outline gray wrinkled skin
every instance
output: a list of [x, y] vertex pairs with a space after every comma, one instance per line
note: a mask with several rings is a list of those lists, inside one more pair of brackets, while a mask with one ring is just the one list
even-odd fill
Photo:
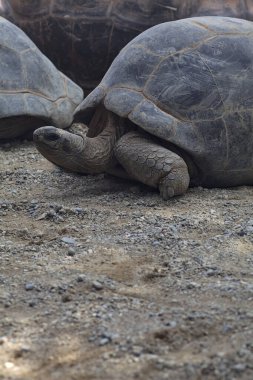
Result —
[[63, 74], [44, 56], [30, 39], [17, 27], [0, 16], [0, 109], [0, 139], [16, 137], [37, 127], [45, 124], [49, 122], [59, 128], [65, 128], [70, 125], [73, 119], [73, 113], [78, 104], [82, 101], [83, 93], [80, 87], [79, 87]]
[[253, 80], [253, 26], [251, 22], [230, 18], [203, 17], [176, 21], [155, 26], [137, 37], [125, 47], [114, 61], [98, 87], [84, 101], [78, 110], [84, 113], [103, 103], [106, 109], [130, 120], [136, 125], [150, 134], [160, 138], [161, 142], [174, 146], [183, 158], [186, 153], [189, 161], [197, 170], [196, 179], [191, 177], [192, 183], [207, 186], [253, 185], [253, 100], [252, 96]]

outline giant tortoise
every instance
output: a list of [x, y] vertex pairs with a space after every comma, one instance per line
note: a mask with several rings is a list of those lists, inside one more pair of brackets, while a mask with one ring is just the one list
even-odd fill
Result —
[[2, 0], [2, 14], [9, 18], [23, 29], [49, 59], [61, 70], [83, 88], [86, 94], [98, 84], [113, 60], [121, 49], [132, 39], [146, 29], [159, 23], [199, 15], [223, 15], [244, 18], [253, 18], [253, 7], [252, 0], [139, 0], [32, 0]]
[[253, 23], [235, 18], [211, 17], [200, 17], [160, 24], [139, 35], [123, 49], [114, 61], [99, 85], [78, 107], [77, 114], [85, 120], [91, 117], [89, 134], [86, 138], [50, 127], [41, 128], [34, 132], [34, 139], [39, 150], [47, 159], [60, 166], [77, 172], [94, 173], [105, 171], [119, 173], [118, 162], [130, 177], [159, 189], [164, 199], [186, 192], [189, 185], [201, 185], [207, 187], [220, 187], [253, 184]]
[[50, 123], [61, 128], [65, 128], [71, 124], [74, 110], [83, 98], [83, 90], [60, 72], [56, 68], [39, 50], [23, 31], [13, 24], [1, 17], [0, 18], [0, 139], [10, 138], [20, 136], [25, 133], [38, 127]]

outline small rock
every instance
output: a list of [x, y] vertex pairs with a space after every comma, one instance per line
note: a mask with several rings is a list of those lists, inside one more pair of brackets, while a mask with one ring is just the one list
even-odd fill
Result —
[[103, 338], [99, 341], [99, 345], [102, 346], [103, 346], [109, 343], [110, 341], [111, 340], [107, 337], [104, 338]]
[[194, 282], [191, 282], [186, 285], [187, 289], [193, 289], [198, 288], [201, 286], [199, 284]]
[[7, 341], [7, 337], [5, 336], [1, 336], [0, 339], [0, 345], [2, 345], [6, 343]]
[[22, 347], [14, 352], [14, 356], [15, 358], [19, 358], [23, 356], [25, 354], [29, 352], [30, 350], [29, 348], [24, 346], [25, 347]]
[[25, 290], [30, 291], [34, 289], [34, 284], [32, 283], [28, 283], [26, 284], [25, 285]]
[[72, 256], [71, 257], [75, 256], [76, 252], [74, 248], [70, 247], [68, 250], [68, 256]]
[[80, 207], [76, 207], [75, 210], [76, 213], [82, 213], [83, 212], [83, 208]]
[[206, 273], [206, 275], [210, 277], [211, 276], [215, 276], [217, 273], [217, 271], [213, 269], [208, 269]]
[[142, 354], [143, 350], [143, 348], [139, 346], [135, 345], [137, 346], [133, 346], [132, 348], [132, 352], [134, 356], [140, 356]]
[[222, 332], [226, 334], [227, 333], [229, 333], [233, 331], [233, 327], [230, 325], [225, 323], [222, 328]]
[[98, 281], [94, 281], [92, 284], [92, 287], [96, 290], [102, 290], [103, 289], [103, 285]]
[[65, 236], [63, 237], [62, 237], [61, 241], [68, 244], [73, 245], [75, 245], [76, 244], [76, 240], [74, 238]]
[[30, 300], [28, 304], [29, 306], [30, 307], [35, 307], [36, 306], [36, 302], [32, 300], [31, 301]]
[[14, 368], [15, 364], [14, 366], [14, 363], [10, 362], [5, 362], [5, 364], [4, 364], [6, 369], [10, 369]]
[[78, 282], [85, 282], [86, 280], [86, 275], [84, 274], [80, 274], [79, 276], [78, 274], [77, 281]]
[[174, 320], [170, 321], [169, 321], [164, 324], [169, 327], [174, 328], [177, 326], [177, 322]]
[[242, 363], [237, 363], [239, 364], [234, 365], [233, 368], [236, 372], [241, 372], [245, 370], [246, 369], [246, 365]]
[[56, 212], [52, 209], [53, 210], [49, 210], [47, 213], [47, 216], [50, 217], [55, 217], [56, 216]]
[[37, 218], [38, 221], [45, 219], [47, 215], [47, 213], [44, 213], [39, 216]]
[[72, 299], [70, 295], [71, 294], [64, 294], [62, 297], [62, 302], [64, 303], [72, 301]]

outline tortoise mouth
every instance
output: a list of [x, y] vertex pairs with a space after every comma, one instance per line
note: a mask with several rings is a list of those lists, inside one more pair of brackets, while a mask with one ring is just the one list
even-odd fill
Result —
[[35, 130], [33, 134], [33, 138], [35, 142], [54, 142], [60, 139], [60, 134], [56, 127], [52, 127], [48, 126], [50, 127], [42, 127]]

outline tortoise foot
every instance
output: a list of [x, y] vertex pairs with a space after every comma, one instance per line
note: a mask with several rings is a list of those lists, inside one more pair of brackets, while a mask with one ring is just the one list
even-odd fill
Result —
[[120, 138], [114, 149], [115, 156], [119, 162], [131, 177], [145, 184], [160, 190], [161, 195], [165, 200], [171, 197], [182, 194], [188, 189], [190, 179], [187, 166], [184, 160], [178, 155], [164, 147], [153, 141], [148, 137], [138, 132], [129, 132]]

